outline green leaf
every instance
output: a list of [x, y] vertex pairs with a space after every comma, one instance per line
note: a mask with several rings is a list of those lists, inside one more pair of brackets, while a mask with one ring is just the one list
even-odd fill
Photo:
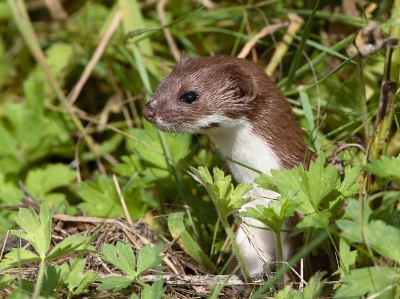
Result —
[[309, 170], [307, 174], [307, 180], [301, 181], [300, 185], [301, 185], [303, 190], [311, 201], [316, 211], [318, 210], [318, 206], [320, 205], [322, 200], [335, 188], [339, 181], [338, 171], [332, 164], [328, 164], [325, 168], [324, 166], [325, 162], [325, 157], [321, 154], [314, 163], [310, 163]]
[[294, 290], [292, 285], [286, 285], [285, 288], [275, 293], [274, 296], [275, 299], [303, 299], [303, 298], [302, 294], [298, 291]]
[[35, 287], [35, 286], [32, 281], [30, 281], [26, 279], [21, 279], [18, 287], [19, 287], [23, 290], [28, 293], [33, 294]]
[[44, 99], [43, 90], [43, 86], [36, 77], [32, 76], [31, 76], [26, 80], [24, 81], [23, 88], [27, 103], [27, 107], [28, 109], [34, 116], [39, 118], [44, 117], [44, 108], [43, 97]]
[[199, 167], [198, 169], [190, 168], [200, 180], [206, 188], [221, 218], [225, 219], [232, 213], [239, 210], [244, 204], [252, 200], [251, 198], [243, 198], [243, 195], [252, 189], [252, 184], [239, 184], [235, 189], [232, 184], [230, 175], [226, 176], [224, 174], [221, 170], [216, 167], [213, 169], [214, 175], [214, 181], [212, 178], [210, 173], [207, 168], [203, 167]]
[[74, 295], [78, 295], [84, 293], [88, 293], [89, 291], [88, 287], [98, 279], [98, 275], [95, 271], [91, 270], [90, 270], [86, 272], [85, 272], [81, 281], [79, 285], [73, 292]]
[[138, 274], [135, 268], [135, 256], [133, 252], [132, 248], [130, 244], [126, 244], [118, 241], [115, 247], [106, 243], [103, 247], [103, 259], [108, 262], [112, 264], [122, 271], [123, 273], [127, 275], [132, 279], [137, 279]]
[[379, 294], [379, 298], [385, 299], [396, 298], [396, 294], [399, 294], [400, 288], [400, 271], [398, 268], [381, 266], [379, 267], [371, 267], [352, 270], [349, 275], [346, 276], [342, 279], [345, 284], [337, 291], [335, 298], [351, 298], [372, 297]]
[[86, 264], [86, 260], [77, 258], [75, 259], [70, 259], [70, 265], [69, 270], [65, 276], [63, 277], [63, 281], [67, 286], [70, 294], [77, 295], [87, 291], [86, 288], [98, 278], [97, 274], [91, 270], [85, 273], [84, 270]]
[[13, 279], [14, 281], [14, 276], [13, 276], [9, 274], [3, 274], [5, 275], [0, 275], [0, 291], [1, 291], [10, 286], [10, 283]]
[[[123, 210], [120, 199], [116, 191], [115, 183], [111, 179], [104, 176], [99, 176], [96, 182], [82, 182], [78, 184], [78, 195], [85, 201], [77, 206], [82, 209], [92, 216], [103, 217], [103, 218], [117, 216], [125, 216], [124, 208]], [[142, 188], [136, 187], [129, 183], [124, 186], [121, 186], [123, 196], [130, 215], [133, 220], [138, 220], [144, 215], [147, 210], [147, 205], [142, 202]]]
[[371, 159], [364, 168], [366, 171], [376, 175], [382, 178], [398, 180], [400, 180], [400, 171], [399, 173], [400, 165], [400, 160], [399, 160], [395, 157], [393, 157], [381, 156], [380, 160], [375, 159]]
[[321, 298], [320, 294], [324, 286], [324, 284], [327, 279], [323, 279], [326, 274], [326, 272], [317, 272], [310, 278], [308, 283], [304, 290], [302, 298]]
[[[147, 147], [135, 140], [128, 140], [128, 147], [133, 150], [137, 153], [141, 160], [148, 162], [150, 164], [162, 169], [167, 170], [168, 166], [167, 160], [161, 155], [155, 151], [151, 150]], [[163, 149], [160, 138], [156, 129], [154, 128], [149, 130], [133, 129], [129, 130], [129, 133], [136, 137], [139, 140], [149, 145], [153, 148], [162, 153]]]
[[173, 213], [169, 215], [168, 220], [168, 226], [171, 236], [176, 239], [181, 248], [189, 255], [194, 258], [197, 262], [203, 265], [208, 269], [211, 270], [215, 267], [213, 263], [193, 238], [191, 234], [187, 231], [185, 226], [183, 220], [185, 213], [183, 212], [176, 212], [178, 213]]
[[[10, 181], [6, 180], [6, 176], [4, 172], [0, 172], [0, 198], [2, 205], [9, 206], [17, 205], [21, 204], [21, 200], [24, 196], [24, 194], [22, 190], [15, 184], [10, 180]], [[0, 163], [0, 167], [1, 169], [1, 165]], [[1, 128], [1, 123], [0, 126]], [[1, 136], [1, 131], [0, 134]]]
[[141, 295], [141, 299], [161, 299], [164, 293], [165, 289], [164, 287], [163, 289], [163, 281], [161, 280], [157, 280], [159, 281], [154, 282], [151, 286], [146, 284], [142, 291]]
[[34, 169], [29, 171], [25, 184], [27, 188], [36, 198], [40, 199], [44, 199], [46, 194], [54, 189], [70, 185], [76, 178], [76, 172], [67, 165], [61, 164], [50, 164], [41, 169]]
[[137, 176], [140, 172], [142, 169], [141, 162], [140, 164], [140, 159], [135, 155], [132, 155], [128, 156], [122, 156], [121, 158], [122, 162], [116, 165], [113, 169], [115, 172], [123, 176], [128, 177]]
[[146, 244], [146, 245], [140, 248], [138, 253], [137, 262], [137, 274], [138, 276], [142, 274], [144, 272], [161, 263], [165, 255], [159, 256], [163, 249], [163, 245], [158, 245], [153, 247], [152, 248], [150, 244]]
[[319, 206], [325, 202], [332, 200], [328, 195], [338, 187], [340, 179], [337, 169], [330, 164], [325, 167], [325, 156], [319, 155], [315, 162], [311, 162], [308, 171], [305, 171], [302, 164], [290, 170], [271, 170], [272, 179], [266, 175], [262, 175], [255, 180], [262, 187], [270, 187], [286, 198], [297, 201], [303, 203], [298, 206], [298, 211], [303, 214], [317, 213], [319, 210]]
[[[70, 137], [66, 133], [64, 125], [65, 120], [61, 120], [56, 113], [45, 115], [35, 115], [35, 109], [29, 107], [24, 103], [17, 103], [12, 101], [8, 101], [2, 106], [1, 115], [7, 125], [0, 123], [0, 136], [2, 136], [2, 145], [0, 148], [0, 165], [5, 173], [18, 173], [24, 166], [28, 168], [26, 164], [36, 161], [44, 157], [50, 153], [54, 153], [60, 147], [70, 141]], [[33, 97], [38, 97], [38, 94]]]
[[94, 252], [96, 251], [94, 247], [90, 245], [91, 237], [84, 237], [77, 235], [72, 235], [65, 239], [54, 247], [46, 258], [46, 261], [53, 260], [74, 252], [90, 252], [88, 251]]
[[[169, 172], [169, 165], [164, 155], [159, 154], [165, 152], [157, 129], [152, 126], [148, 129], [131, 129], [130, 133], [142, 142], [135, 140], [128, 140], [128, 147], [138, 155], [142, 161], [146, 162], [151, 166]], [[190, 149], [191, 135], [187, 134], [181, 134], [177, 135], [169, 134], [165, 134], [165, 139], [171, 154], [171, 158], [178, 163], [190, 153]], [[148, 146], [144, 145], [143, 143], [147, 144]]]
[[99, 290], [111, 290], [114, 292], [126, 288], [135, 281], [134, 279], [114, 276], [109, 276], [100, 279], [101, 284], [96, 288]]
[[[382, 255], [399, 263], [400, 263], [400, 227], [391, 225], [380, 219], [375, 217], [372, 213], [372, 211], [367, 202], [363, 201], [362, 203], [363, 207], [363, 228], [369, 244], [373, 250]], [[342, 231], [342, 237], [351, 243], [364, 243], [365, 241], [363, 237], [360, 216], [360, 211], [359, 202], [353, 199], [349, 199], [345, 208], [346, 213], [350, 219], [339, 220], [336, 222], [338, 226]]]
[[249, 199], [250, 198], [244, 199], [243, 197], [246, 193], [252, 189], [252, 185], [250, 184], [239, 184], [233, 191], [230, 196], [229, 204], [229, 208], [231, 208], [235, 210], [239, 210], [247, 199]]
[[316, 228], [314, 229], [323, 228], [327, 228], [329, 224], [329, 220], [332, 216], [331, 212], [329, 210], [325, 209], [315, 214], [306, 215], [304, 218], [303, 217], [300, 221], [296, 226], [296, 230], [303, 230], [307, 228]]
[[33, 262], [40, 261], [41, 259], [39, 256], [30, 251], [18, 248], [11, 248], [11, 251], [5, 255], [5, 257], [1, 260], [0, 265], [0, 270], [5, 270], [11, 268], [20, 267], [18, 266], [22, 265]]
[[81, 182], [78, 186], [78, 193], [81, 198], [85, 201], [77, 206], [82, 209], [91, 214], [89, 215], [100, 217], [104, 217], [123, 216], [124, 212], [119, 199], [117, 192], [116, 192], [114, 183], [108, 178], [103, 176], [99, 176], [96, 183], [92, 182]]
[[12, 234], [29, 242], [33, 246], [35, 250], [39, 255], [42, 260], [44, 260], [46, 256], [47, 251], [49, 250], [51, 238], [51, 232], [52, 216], [46, 204], [42, 203], [40, 210], [40, 215], [39, 217], [31, 206], [29, 209], [21, 208], [18, 213], [18, 215], [15, 220], [17, 223], [25, 232], [23, 232], [12, 230]]
[[263, 173], [259, 175], [261, 176], [256, 177], [254, 181], [258, 186], [264, 189], [273, 191], [279, 193], [279, 191], [277, 185], [277, 180], [275, 179], [271, 176], [267, 174]]
[[58, 284], [61, 279], [61, 270], [60, 266], [56, 265], [51, 265], [46, 268], [44, 276], [43, 281], [41, 292], [41, 295], [47, 298], [49, 298]]
[[311, 106], [308, 95], [305, 91], [300, 90], [299, 93], [305, 117], [308, 123], [311, 132], [313, 144], [316, 151], [317, 155], [320, 155], [321, 151], [321, 150], [318, 143], [317, 133], [317, 129], [318, 129], [315, 125], [314, 117], [313, 115]]
[[[59, 84], [62, 84], [67, 74], [66, 70], [74, 54], [74, 47], [72, 44], [60, 43], [52, 43], [47, 49], [45, 53], [46, 57], [46, 63], [54, 79], [56, 79]], [[48, 97], [54, 94], [53, 90], [51, 86], [47, 77], [41, 68], [37, 65], [35, 69], [29, 76], [35, 77], [38, 81], [42, 83], [44, 92]]]
[[31, 297], [24, 291], [20, 289], [16, 289], [18, 290], [14, 290], [11, 294], [7, 296], [7, 299], [30, 299]]
[[353, 167], [347, 166], [345, 169], [344, 180], [342, 181], [338, 190], [342, 195], [345, 198], [349, 197], [359, 192], [360, 187], [360, 183], [357, 181], [360, 177], [360, 172], [361, 168], [359, 167]]
[[285, 221], [288, 217], [293, 216], [295, 211], [302, 203], [288, 200], [284, 200], [283, 202], [271, 201], [267, 207], [263, 205], [257, 205], [256, 208], [250, 207], [246, 208], [246, 211], [242, 212], [239, 212], [239, 215], [246, 217], [250, 217], [260, 221], [268, 226], [276, 233], [280, 232]]

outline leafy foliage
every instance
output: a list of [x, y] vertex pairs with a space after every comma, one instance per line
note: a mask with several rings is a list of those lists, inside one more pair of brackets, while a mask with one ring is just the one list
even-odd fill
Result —
[[[163, 282], [164, 281], [160, 280], [154, 283], [150, 286], [151, 285], [145, 285], [141, 294], [140, 298], [143, 299], [161, 299], [163, 296], [165, 289], [164, 287], [163, 289]], [[132, 294], [130, 298], [133, 299], [139, 299], [139, 296], [135, 294]]]
[[400, 162], [396, 157], [392, 157], [382, 156], [379, 160], [375, 159], [371, 159], [368, 164], [366, 164], [364, 168], [365, 170], [382, 178], [398, 180], [400, 180], [400, 176], [399, 172], [400, 166]]
[[201, 264], [205, 265], [209, 270], [213, 270], [215, 266], [209, 258], [203, 251], [199, 245], [187, 229], [184, 223], [184, 217], [185, 213], [181, 212], [177, 212], [169, 215], [168, 220], [168, 225], [171, 236], [176, 239], [182, 249], [188, 254]]
[[67, 287], [69, 295], [77, 295], [88, 292], [87, 287], [99, 278], [95, 271], [91, 270], [84, 272], [84, 268], [87, 260], [79, 259], [70, 259], [70, 267], [65, 263], [61, 265], [60, 269], [63, 274], [63, 281]]
[[[399, 50], [394, 50], [391, 59], [381, 51], [364, 58], [350, 58], [345, 49], [351, 44], [354, 49], [363, 37], [356, 32], [374, 19], [390, 38], [399, 36], [399, 1], [357, 1], [358, 7], [349, 17], [343, 8], [345, 1], [319, 1], [313, 10], [304, 10], [302, 1], [260, 1], [232, 5], [232, 1], [209, 2], [169, 1], [165, 8], [166, 25], [160, 23], [161, 14], [152, 3], [143, 4], [136, 0], [63, 2], [60, 16], [54, 14], [49, 1], [42, 6], [19, 0], [0, 0], [0, 87], [0, 233], [13, 228], [13, 234], [29, 242], [34, 250], [13, 248], [0, 260], [0, 270], [21, 267], [29, 263], [40, 263], [36, 284], [16, 277], [19, 285], [13, 285], [8, 275], [0, 275], [0, 288], [12, 287], [10, 298], [47, 297], [58, 296], [60, 287], [67, 297], [82, 294], [96, 277], [91, 271], [84, 272], [79, 257], [61, 266], [49, 266], [49, 262], [72, 253], [93, 251], [88, 237], [72, 236], [50, 248], [51, 210], [72, 215], [81, 210], [89, 216], [110, 217], [126, 215], [110, 175], [116, 173], [128, 211], [133, 220], [143, 219], [176, 237], [183, 249], [209, 268], [216, 264], [225, 236], [216, 224], [218, 216], [224, 221], [250, 199], [241, 198], [251, 187], [241, 185], [235, 188], [230, 177], [215, 169], [212, 176], [206, 169], [224, 165], [205, 137], [161, 133], [144, 121], [139, 112], [149, 96], [175, 63], [170, 56], [175, 52], [163, 34], [168, 29], [179, 48], [194, 57], [216, 54], [235, 55], [272, 19], [283, 25], [291, 12], [308, 20], [293, 32], [283, 28], [257, 41], [251, 56], [279, 85], [290, 102], [312, 149], [346, 165], [342, 175], [320, 155], [307, 171], [301, 165], [291, 170], [272, 171], [271, 176], [261, 175], [255, 183], [280, 194], [279, 201], [247, 210], [241, 215], [257, 218], [279, 233], [285, 218], [296, 210], [306, 215], [294, 230], [312, 240], [324, 232], [334, 232], [319, 246], [332, 254], [331, 261], [339, 259], [342, 286], [336, 285], [336, 297], [351, 296], [390, 297], [398, 292], [399, 234], [399, 161], [395, 157], [400, 153], [395, 91], [380, 94], [382, 81], [398, 84]], [[140, 281], [138, 272], [153, 265], [146, 257], [161, 258], [148, 248], [137, 257], [129, 279], [114, 281], [120, 286]], [[1, 207], [21, 205], [26, 191], [35, 199], [44, 202], [38, 215], [30, 208], [17, 211]], [[162, 282], [143, 286], [141, 298], [160, 298], [164, 292]], [[318, 297], [322, 278], [316, 275], [302, 291], [304, 297]], [[275, 296], [298, 298], [301, 293], [285, 288]], [[189, 165], [206, 188], [200, 188], [187, 171]], [[105, 38], [116, 19], [123, 26], [115, 26], [110, 39]], [[383, 37], [371, 46], [387, 44]], [[128, 249], [120, 247], [121, 252], [132, 258]], [[110, 278], [107, 285], [112, 289], [114, 278]], [[76, 99], [72, 95], [72, 90], [79, 90]], [[27, 189], [20, 190], [20, 181]]]
[[[362, 208], [357, 201], [351, 199], [347, 201], [345, 209], [348, 219], [338, 220], [337, 223], [338, 227], [343, 231], [342, 236], [351, 243], [365, 243], [379, 254], [400, 263], [400, 249], [398, 245], [400, 241], [400, 222], [398, 219], [399, 212], [395, 211], [393, 212], [390, 218], [381, 218], [374, 215], [371, 209], [366, 202], [362, 202]], [[382, 232], [386, 232], [383, 235]]]
[[[332, 164], [325, 165], [325, 156], [319, 155], [315, 162], [311, 162], [307, 172], [301, 164], [290, 170], [271, 170], [271, 176], [262, 173], [255, 181], [259, 186], [265, 188], [276, 191], [280, 194], [280, 206], [272, 202], [269, 209], [276, 219], [282, 223], [282, 219], [293, 214], [294, 210], [304, 214], [305, 216], [296, 227], [297, 232], [303, 232], [311, 228], [318, 229], [323, 228], [327, 228], [329, 224], [339, 217], [341, 205], [343, 205], [344, 199], [358, 192], [361, 187], [357, 181], [360, 174], [358, 167], [346, 167], [343, 181], [341, 181], [338, 171]], [[274, 221], [265, 219], [270, 225], [275, 226]]]
[[240, 184], [235, 188], [232, 184], [230, 175], [226, 176], [224, 175], [223, 171], [215, 167], [213, 171], [214, 175], [214, 180], [211, 176], [210, 172], [204, 167], [199, 167], [198, 169], [190, 168], [196, 175], [207, 190], [220, 216], [220, 218], [225, 219], [231, 214], [239, 210], [242, 205], [250, 201], [251, 201], [251, 197], [243, 198], [246, 192], [247, 192], [253, 188], [250, 184]]
[[[72, 259], [70, 269], [65, 263], [61, 266], [47, 266], [45, 262], [63, 257], [71, 253], [95, 251], [93, 247], [89, 245], [91, 238], [72, 235], [56, 245], [49, 253], [51, 237], [52, 215], [46, 203], [42, 203], [38, 216], [32, 207], [28, 209], [20, 208], [16, 222], [25, 232], [15, 230], [11, 231], [12, 234], [29, 242], [38, 254], [32, 252], [21, 248], [13, 248], [0, 263], [0, 269], [6, 269], [20, 267], [25, 264], [35, 262], [39, 262], [39, 268], [37, 282], [35, 286], [31, 281], [21, 280], [21, 290], [32, 293], [35, 298], [41, 293], [44, 296], [50, 296], [60, 281], [66, 284], [70, 295], [75, 295], [83, 293], [87, 291], [87, 287], [97, 279], [97, 274], [93, 271], [83, 272], [86, 260], [80, 259]], [[5, 275], [4, 280], [9, 279]], [[17, 285], [15, 289], [20, 288]]]
[[150, 244], [140, 248], [137, 257], [137, 261], [130, 245], [118, 241], [115, 247], [106, 243], [103, 248], [104, 260], [114, 265], [129, 277], [128, 278], [116, 276], [110, 276], [100, 279], [101, 283], [98, 288], [100, 290], [113, 290], [114, 292], [127, 287], [134, 282], [139, 282], [143, 285], [140, 281], [139, 276], [144, 272], [154, 267], [160, 263], [164, 256], [159, 256], [163, 249], [162, 244], [151, 248]]
[[398, 268], [388, 267], [383, 266], [381, 267], [367, 267], [351, 271], [350, 275], [344, 277], [343, 282], [348, 284], [343, 285], [336, 294], [335, 298], [371, 296], [379, 296], [379, 298], [395, 298], [399, 295], [400, 281], [399, 276], [400, 272]]
[[18, 248], [12, 248], [11, 252], [6, 254], [5, 259], [0, 262], [0, 269], [6, 269], [35, 261], [47, 261], [61, 257], [73, 252], [85, 251], [95, 251], [93, 247], [89, 245], [90, 237], [82, 237], [77, 235], [73, 235], [65, 239], [57, 245], [49, 252], [51, 236], [52, 217], [47, 205], [44, 202], [41, 206], [39, 217], [31, 206], [29, 209], [20, 208], [16, 221], [25, 232], [14, 230], [10, 233], [29, 242], [40, 256], [38, 256], [30, 251]]

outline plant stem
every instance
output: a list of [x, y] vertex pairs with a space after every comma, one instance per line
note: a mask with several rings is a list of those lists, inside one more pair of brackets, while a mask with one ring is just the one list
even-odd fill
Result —
[[[371, 157], [377, 159], [382, 155], [386, 155], [389, 141], [389, 134], [393, 121], [396, 104], [396, 93], [399, 76], [400, 50], [390, 45], [386, 50], [384, 77], [381, 87], [380, 99], [375, 123], [374, 138], [370, 154]], [[392, 14], [392, 18], [397, 18], [400, 14], [400, 0], [395, 0], [394, 7]], [[390, 37], [398, 37], [400, 33], [400, 29], [396, 26], [390, 28]]]
[[[277, 255], [277, 264], [278, 272], [282, 267], [283, 256], [282, 249], [281, 234], [281, 230], [279, 230], [276, 232]], [[280, 289], [283, 289], [284, 287], [284, 277], [282, 276], [279, 281]]]
[[39, 273], [38, 271], [37, 279], [33, 295], [33, 299], [39, 298], [40, 293], [42, 284], [43, 283], [43, 279], [46, 266], [44, 259], [42, 259], [39, 265]]
[[368, 122], [368, 109], [366, 95], [366, 89], [364, 77], [364, 72], [363, 74], [364, 69], [363, 65], [363, 61], [361, 57], [358, 57], [357, 66], [359, 86], [361, 98], [362, 112], [364, 120], [363, 122], [364, 124], [364, 129], [365, 137], [367, 141], [368, 142], [370, 138], [370, 130]]
[[340, 237], [339, 251], [340, 249], [339, 254], [340, 261], [339, 259], [340, 265], [340, 278], [342, 279], [347, 275], [348, 275], [350, 268], [350, 247], [349, 245], [344, 238]]
[[220, 221], [226, 232], [231, 241], [233, 247], [237, 257], [239, 264], [240, 265], [247, 282], [251, 284], [252, 280], [239, 248], [234, 235], [228, 223], [226, 218], [220, 216], [219, 214]]

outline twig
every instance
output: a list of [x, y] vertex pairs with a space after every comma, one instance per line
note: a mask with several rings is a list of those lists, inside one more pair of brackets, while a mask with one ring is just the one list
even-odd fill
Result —
[[[264, 284], [267, 278], [261, 274], [253, 274], [251, 276], [252, 280], [251, 284], [245, 282], [244, 277], [237, 275], [144, 275], [140, 276], [140, 280], [145, 283], [154, 282], [162, 279], [165, 284], [172, 285], [182, 285], [186, 286], [190, 285], [197, 286], [212, 286], [216, 284], [225, 284], [225, 286], [233, 286], [256, 285], [260, 285]], [[100, 278], [111, 276], [127, 277], [123, 275], [112, 274], [114, 275], [105, 275], [99, 274]]]
[[298, 31], [301, 27], [303, 23], [303, 19], [295, 14], [289, 14], [288, 17], [290, 21], [290, 23], [288, 27], [287, 32], [283, 37], [281, 42], [277, 48], [276, 49], [266, 69], [266, 73], [271, 76], [275, 69], [278, 65], [282, 58], [286, 53], [289, 47], [293, 40], [293, 37]]
[[267, 26], [262, 28], [260, 32], [255, 35], [252, 39], [248, 41], [237, 56], [239, 58], [245, 58], [258, 41], [267, 35], [275, 32], [280, 29], [285, 27], [288, 26], [288, 22]]
[[57, 20], [65, 20], [68, 16], [68, 15], [64, 9], [60, 0], [43, 0], [46, 6], [49, 11], [52, 18], [52, 19]]
[[6, 236], [5, 236], [3, 245], [1, 249], [0, 256], [0, 260], [2, 259], [3, 255], [7, 242], [9, 236], [10, 230], [7, 230]]
[[109, 27], [105, 33], [94, 53], [91, 59], [85, 68], [78, 82], [71, 92], [68, 96], [68, 104], [71, 105], [75, 102], [79, 95], [83, 87], [87, 81], [94, 68], [104, 52], [113, 34], [117, 28], [120, 22], [121, 18], [121, 12], [119, 9], [115, 14], [113, 19]]
[[175, 61], [179, 61], [181, 55], [179, 49], [176, 44], [168, 27], [165, 27], [167, 24], [165, 16], [165, 6], [167, 2], [167, 0], [162, 0], [158, 2], [157, 7], [157, 11], [159, 15], [161, 23], [161, 24], [165, 28], [163, 29], [165, 37], [169, 46]]
[[131, 218], [122, 193], [118, 182], [115, 174], [113, 174], [113, 179], [116, 189], [117, 192], [121, 203], [124, 210], [125, 215], [128, 222], [132, 227], [133, 223]]

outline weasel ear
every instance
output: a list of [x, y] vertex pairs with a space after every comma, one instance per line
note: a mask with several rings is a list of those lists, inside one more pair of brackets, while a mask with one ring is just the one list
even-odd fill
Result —
[[235, 91], [235, 95], [240, 98], [248, 102], [252, 101], [255, 97], [256, 91], [256, 87], [253, 79], [251, 75], [243, 68], [237, 65], [229, 65], [226, 70], [230, 81], [234, 84]]
[[190, 57], [185, 53], [187, 52], [183, 51], [182, 50], [181, 55], [179, 62], [178, 62], [179, 64], [184, 63], [190, 60]]

